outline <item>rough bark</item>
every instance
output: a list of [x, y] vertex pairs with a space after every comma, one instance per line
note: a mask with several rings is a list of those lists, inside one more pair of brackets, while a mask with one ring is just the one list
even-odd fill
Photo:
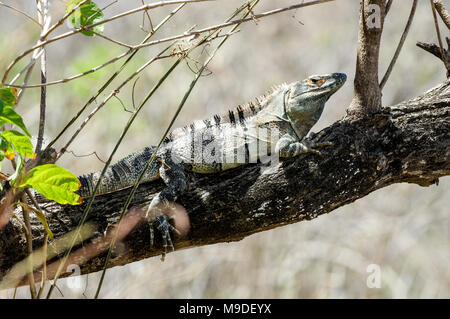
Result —
[[[287, 224], [313, 219], [367, 195], [373, 191], [392, 184], [406, 182], [427, 186], [438, 183], [438, 178], [450, 174], [450, 79], [440, 86], [416, 98], [382, 110], [371, 116], [351, 121], [347, 119], [339, 121], [326, 129], [321, 141], [331, 141], [334, 145], [322, 150], [323, 156], [306, 155], [282, 162], [272, 173], [261, 175], [261, 165], [255, 164], [213, 175], [191, 175], [188, 191], [177, 201], [189, 212], [191, 228], [185, 237], [175, 237], [175, 248], [180, 249], [223, 242], [237, 241], [251, 234]], [[147, 223], [140, 223], [121, 243], [108, 267], [124, 264], [161, 254], [161, 243], [157, 237], [156, 249], [149, 249], [149, 231]], [[116, 222], [129, 191], [124, 190], [101, 196], [96, 199], [87, 220], [96, 224], [94, 236], [83, 244], [101, 239], [108, 227]], [[23, 259], [27, 253], [22, 227], [14, 219], [0, 231], [0, 281], [12, 266]], [[56, 237], [60, 237], [76, 227], [85, 206], [63, 206], [52, 203], [47, 205], [47, 220]], [[141, 185], [132, 203], [136, 207], [149, 204], [153, 195], [164, 187], [161, 181]], [[104, 251], [80, 266], [82, 273], [96, 272], [102, 268], [106, 255]], [[33, 247], [42, 246], [44, 230], [37, 219], [32, 219]], [[52, 278], [52, 270], [48, 269], [48, 277]], [[41, 276], [36, 272], [36, 281]]]

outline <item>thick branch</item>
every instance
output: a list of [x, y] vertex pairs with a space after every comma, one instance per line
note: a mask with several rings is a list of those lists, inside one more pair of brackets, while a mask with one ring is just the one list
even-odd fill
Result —
[[383, 28], [386, 6], [386, 0], [361, 0], [359, 33], [358, 34], [358, 48], [354, 86], [355, 90], [352, 102], [347, 111], [349, 117], [359, 117], [380, 111], [381, 107], [381, 90], [379, 86], [378, 73], [378, 66], [380, 42]]
[[[256, 164], [213, 175], [189, 175], [189, 189], [178, 201], [189, 213], [191, 227], [186, 236], [174, 238], [176, 250], [221, 242], [237, 241], [251, 234], [284, 225], [314, 218], [365, 196], [371, 192], [395, 183], [407, 182], [427, 186], [437, 183], [439, 177], [450, 174], [450, 80], [439, 87], [419, 97], [382, 110], [371, 117], [355, 120], [341, 120], [326, 129], [322, 141], [331, 141], [334, 145], [323, 150], [323, 156], [306, 155], [283, 162], [268, 174], [261, 174], [261, 166]], [[147, 223], [140, 223], [121, 243], [110, 263], [110, 267], [125, 264], [145, 258], [161, 254], [161, 243], [157, 242], [157, 249], [149, 249], [149, 231]], [[104, 237], [105, 230], [116, 222], [129, 190], [98, 196], [87, 219], [97, 227], [93, 237], [97, 242]], [[0, 231], [0, 279], [15, 264], [27, 256], [26, 243], [20, 224], [14, 219]], [[61, 237], [76, 227], [83, 210], [82, 206], [65, 206], [49, 203], [47, 207], [47, 220], [56, 237]], [[153, 195], [165, 186], [161, 181], [140, 185], [132, 204], [136, 207], [148, 205]], [[103, 251], [81, 266], [82, 273], [94, 272], [102, 268], [105, 256]], [[32, 219], [33, 247], [42, 246], [44, 231], [37, 219]], [[52, 279], [52, 272], [49, 266], [48, 275]], [[82, 245], [86, 250], [89, 240]], [[35, 280], [40, 280], [38, 272]], [[50, 256], [52, 247], [48, 246]]]

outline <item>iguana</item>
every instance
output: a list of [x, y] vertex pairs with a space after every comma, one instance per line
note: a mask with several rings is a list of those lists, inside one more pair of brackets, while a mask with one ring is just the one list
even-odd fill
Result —
[[[304, 80], [278, 86], [262, 97], [244, 107], [240, 106], [224, 115], [216, 115], [209, 119], [195, 122], [188, 126], [174, 130], [166, 139], [157, 152], [157, 160], [153, 161], [140, 182], [148, 182], [161, 178], [167, 186], [152, 199], [147, 211], [147, 217], [151, 210], [156, 209], [164, 203], [174, 202], [186, 187], [185, 173], [190, 172], [212, 174], [259, 160], [273, 151], [281, 158], [290, 158], [306, 152], [319, 153], [315, 148], [330, 145], [329, 143], [312, 144], [310, 140], [305, 138], [312, 126], [317, 122], [323, 111], [326, 101], [346, 82], [346, 74], [334, 73], [327, 75], [313, 75]], [[133, 186], [155, 150], [155, 147], [147, 147], [142, 150], [125, 157], [109, 167], [101, 181], [96, 195], [109, 193]], [[173, 248], [169, 230], [177, 231], [170, 223], [168, 215], [162, 214], [150, 221], [151, 241], [153, 245], [153, 225], [162, 233], [164, 257], [168, 244]], [[84, 198], [90, 197], [100, 176], [100, 171], [79, 177], [81, 187], [78, 193]], [[274, 131], [280, 136], [276, 141], [269, 138]]]

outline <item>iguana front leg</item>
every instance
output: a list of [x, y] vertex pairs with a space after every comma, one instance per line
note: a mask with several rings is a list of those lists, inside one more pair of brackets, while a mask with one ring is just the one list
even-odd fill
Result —
[[[314, 143], [310, 139], [304, 138], [300, 141], [294, 137], [289, 134], [284, 134], [278, 141], [276, 145], [275, 151], [278, 153], [281, 158], [288, 158], [297, 156], [301, 154], [308, 153], [313, 153], [321, 156], [321, 152], [315, 149], [318, 148], [327, 146], [331, 146], [332, 142]], [[320, 133], [317, 135], [321, 136]]]
[[[186, 186], [186, 180], [183, 167], [171, 159], [170, 152], [166, 152], [161, 159], [163, 163], [160, 168], [159, 171], [161, 177], [167, 186], [159, 193], [154, 197], [147, 210], [146, 215], [147, 220], [149, 220], [151, 245], [153, 246], [154, 242], [154, 235], [153, 226], [161, 232], [163, 244], [163, 252], [161, 260], [164, 260], [167, 250], [167, 246], [169, 245], [173, 252], [174, 248], [170, 235], [170, 230], [180, 234], [180, 232], [168, 222], [174, 217], [169, 216], [164, 213], [164, 210], [168, 208], [168, 204], [175, 201], [179, 195], [183, 192]], [[156, 213], [156, 218], [151, 218], [152, 213]]]

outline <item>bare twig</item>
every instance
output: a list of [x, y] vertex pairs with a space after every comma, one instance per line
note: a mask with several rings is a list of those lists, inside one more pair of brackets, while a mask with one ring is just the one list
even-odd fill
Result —
[[405, 41], [411, 25], [416, 9], [418, 0], [413, 0], [413, 2], [409, 17], [406, 25], [400, 40], [393, 57], [385, 74], [382, 79], [380, 83], [380, 89], [382, 90], [388, 79], [397, 60], [401, 50]]
[[328, 2], [334, 1], [336, 0], [316, 0], [312, 1], [285, 7], [276, 9], [264, 12], [259, 14], [255, 14], [250, 17], [241, 19], [234, 20], [224, 23], [212, 26], [197, 30], [195, 30], [174, 36], [167, 37], [159, 40], [157, 40], [134, 46], [133, 48], [140, 48], [150, 46], [183, 38], [190, 37], [196, 37], [200, 34], [206, 32], [218, 30], [223, 28], [240, 24], [262, 18], [288, 11], [298, 9], [304, 7], [315, 5]]
[[90, 0], [83, 0], [75, 6], [71, 11], [66, 13], [60, 20], [48, 29], [46, 33], [45, 33], [41, 36], [41, 40], [44, 41], [48, 36], [50, 34], [57, 28], [64, 23], [66, 19], [83, 5]]
[[[33, 71], [34, 63], [33, 63], [28, 67], [26, 68], [26, 72], [23, 83], [24, 86], [27, 86], [28, 83], [32, 72]], [[21, 89], [18, 94], [16, 105], [16, 108], [19, 104], [20, 106], [20, 101], [25, 91], [26, 90]], [[42, 51], [43, 53], [43, 50]]]
[[13, 10], [23, 15], [34, 22], [40, 26], [41, 26], [40, 22], [39, 22], [35, 19], [29, 15], [25, 12], [12, 6], [6, 4], [0, 1], [0, 6], [3, 6]]
[[[36, 290], [34, 276], [33, 261], [32, 256], [33, 252], [33, 248], [31, 230], [31, 225], [30, 220], [29, 211], [26, 206], [22, 206], [23, 218], [27, 231], [25, 231], [25, 234], [27, 242], [28, 261], [27, 266], [27, 275], [32, 299], [36, 299], [37, 295]], [[25, 195], [22, 195], [22, 202], [26, 203], [26, 199]]]
[[388, 0], [387, 4], [386, 5], [385, 14], [387, 15], [390, 10], [391, 6], [393, 2], [393, 0]]
[[160, 59], [163, 53], [167, 51], [171, 46], [171, 45], [167, 47], [156, 56], [148, 61], [130, 76], [115, 89], [111, 91], [111, 93], [93, 110], [91, 112], [81, 124], [74, 134], [72, 135], [66, 143], [61, 149], [56, 159], [57, 160], [64, 154], [70, 145], [86, 125], [95, 114], [114, 96], [118, 94], [123, 87], [138, 74], [144, 69], [155, 61]]
[[42, 263], [43, 267], [42, 271], [41, 284], [37, 295], [37, 299], [40, 299], [42, 295], [45, 288], [45, 283], [47, 279], [47, 259], [48, 251], [47, 249], [48, 235], [46, 232], [44, 235], [42, 250], [43, 250], [42, 259]]
[[122, 13], [112, 17], [90, 25], [82, 27], [76, 30], [70, 31], [63, 34], [55, 37], [48, 40], [45, 40], [52, 31], [58, 26], [64, 22], [67, 17], [77, 9], [80, 5], [84, 4], [87, 0], [82, 0], [73, 10], [67, 14], [59, 21], [54, 26], [50, 27], [46, 33], [41, 36], [40, 42], [31, 48], [26, 50], [14, 59], [8, 66], [4, 74], [2, 79], [2, 83], [6, 82], [8, 75], [12, 68], [25, 56], [39, 48], [54, 42], [93, 28], [96, 26], [104, 24], [124, 17], [128, 15], [136, 13], [142, 11], [164, 6], [178, 4], [199, 2], [214, 1], [216, 0], [172, 0], [162, 1], [150, 4], [137, 8]]
[[[179, 55], [179, 52], [172, 53], [168, 55], [163, 54], [173, 45], [171, 44], [162, 51], [156, 56], [148, 61], [132, 74], [115, 89], [111, 91], [111, 93], [93, 110], [91, 112], [81, 124], [74, 134], [73, 134], [62, 148], [57, 156], [56, 160], [58, 160], [66, 151], [71, 144], [86, 125], [97, 112], [113, 97], [117, 96], [122, 88], [146, 68], [154, 62], [158, 60]], [[204, 44], [213, 40], [220, 38], [221, 36], [216, 36], [203, 40], [198, 43]], [[195, 44], [189, 50], [198, 46], [200, 44]], [[183, 57], [186, 54], [186, 50], [182, 53]], [[232, 34], [229, 33], [223, 36], [228, 36]]]
[[[144, 28], [144, 18], [146, 15], [149, 22], [150, 30], [150, 32], [154, 32], [152, 31], [154, 30], [151, 18], [148, 12], [148, 10], [145, 10], [143, 16], [143, 20], [141, 28], [144, 32], [145, 31]], [[144, 0], [141, 0], [142, 5], [145, 5]]]
[[[43, 85], [53, 85], [67, 82], [93, 72], [109, 64], [126, 55], [138, 49], [184, 38], [191, 37], [195, 38], [202, 33], [218, 30], [230, 26], [243, 23], [272, 15], [281, 13], [287, 11], [318, 4], [334, 1], [336, 0], [316, 0], [308, 2], [290, 6], [269, 11], [259, 14], [252, 15], [252, 17], [236, 20], [225, 23], [212, 26], [198, 30], [187, 32], [174, 36], [167, 37], [165, 38], [136, 45], [131, 47], [130, 51], [122, 54], [119, 57], [109, 61], [95, 69], [90, 70], [68, 78], [61, 80], [50, 82], [46, 84], [39, 84], [29, 85], [25, 87], [39, 87]], [[3, 85], [14, 87], [21, 88], [25, 86], [14, 85], [9, 83]], [[121, 45], [128, 47], [128, 44], [121, 43]], [[87, 26], [85, 29], [91, 28], [93, 26]], [[115, 42], [115, 40], [108, 38], [108, 40]]]
[[[449, 65], [450, 63], [450, 39], [446, 38], [447, 45], [447, 49], [444, 50], [444, 55], [443, 57], [439, 46], [435, 44], [429, 43], [417, 42], [416, 45], [421, 48], [437, 57], [438, 58], [444, 61], [445, 60]], [[447, 77], [450, 77], [450, 70], [448, 70], [447, 73]]]
[[[7, 86], [24, 89], [27, 88], [32, 88], [43, 87], [61, 84], [69, 82], [90, 74], [95, 72], [117, 61], [141, 48], [141, 45], [137, 48], [133, 48], [99, 65], [81, 73], [63, 79], [36, 84], [24, 85], [4, 84]], [[216, 40], [215, 39], [231, 35], [232, 34], [228, 33], [223, 35], [219, 35], [212, 38], [208, 41]], [[162, 55], [157, 59], [163, 59], [172, 57], [177, 54], [173, 54]], [[236, 31], [232, 33], [238, 33]], [[176, 53], [179, 54], [181, 53], [179, 52]]]
[[[27, 75], [30, 71], [29, 70], [33, 68], [37, 59], [43, 54], [44, 50], [40, 49], [36, 51], [33, 54], [32, 58], [28, 64], [19, 72], [16, 75], [11, 81], [9, 84], [9, 86], [13, 85], [17, 79], [18, 80], [21, 77], [23, 73], [27, 72]], [[26, 76], [24, 81], [25, 83], [26, 78]]]
[[77, 154], [73, 151], [68, 151], [66, 152], [70, 153], [76, 157], [86, 157], [94, 155], [100, 162], [105, 163], [107, 162], [103, 160], [102, 160], [98, 154], [94, 151], [88, 154], [85, 154], [81, 155]]
[[436, 33], [438, 40], [439, 47], [442, 58], [443, 56], [442, 62], [443, 61], [448, 74], [450, 71], [450, 67], [447, 61], [447, 59], [443, 58], [445, 57], [445, 53], [442, 42], [441, 37], [438, 20], [437, 19], [436, 12], [433, 0], [430, 0], [431, 9], [432, 9], [433, 16], [436, 32]]
[[[88, 101], [78, 112], [65, 126], [58, 134], [49, 144], [46, 150], [48, 150], [68, 129], [81, 115], [84, 111], [91, 103], [97, 99], [97, 98], [122, 71], [129, 62], [139, 50], [135, 50], [127, 59], [121, 66], [101, 87]], [[187, 4], [183, 3], [176, 8], [163, 19], [155, 28], [153, 32], [147, 35], [141, 43], [145, 43], [168, 21]]]
[[[45, 127], [46, 100], [46, 87], [42, 85], [41, 89], [40, 112], [40, 116], [38, 134], [35, 152], [37, 155], [36, 162], [39, 163], [41, 156], [40, 157]], [[48, 0], [38, 0], [37, 3], [38, 19], [42, 26], [42, 33], [45, 33], [50, 23], [49, 7]], [[46, 83], [47, 76], [46, 57], [46, 48], [42, 48], [43, 53], [41, 56], [41, 83]]]
[[34, 84], [28, 85], [15, 85], [9, 83], [4, 85], [7, 86], [25, 89], [26, 88], [33, 88], [50, 86], [65, 83], [93, 73], [119, 60], [128, 55], [133, 51], [129, 50], [99, 65], [81, 73], [62, 79], [54, 81], [50, 81], [45, 83]]
[[449, 30], [450, 28], [450, 15], [448, 11], [446, 9], [442, 2], [442, 0], [433, 0], [434, 5], [436, 10], [439, 14], [444, 23], [447, 27]]

